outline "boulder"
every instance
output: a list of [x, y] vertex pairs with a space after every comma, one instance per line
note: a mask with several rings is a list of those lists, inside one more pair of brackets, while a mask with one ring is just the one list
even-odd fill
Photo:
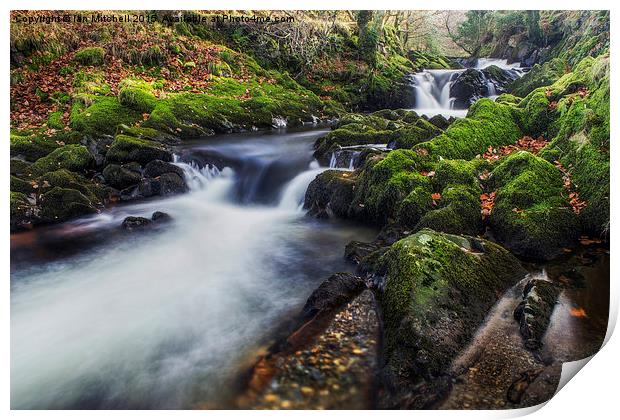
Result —
[[562, 254], [562, 249], [576, 245], [580, 229], [579, 220], [569, 204], [561, 172], [551, 163], [528, 152], [523, 151], [512, 154], [502, 160], [491, 173], [488, 182], [489, 189], [497, 191], [494, 206], [489, 219], [491, 228], [496, 239], [516, 254], [529, 259], [548, 260]]
[[137, 162], [144, 166], [154, 160], [160, 160], [168, 162], [172, 160], [172, 154], [166, 147], [159, 143], [152, 141], [124, 135], [117, 135], [109, 149], [106, 156], [106, 162], [111, 163], [118, 163]]
[[[513, 285], [525, 275], [525, 271], [515, 257], [497, 244], [474, 237], [446, 234], [424, 229], [393, 244], [374, 266], [379, 304], [383, 314], [385, 344], [380, 406], [384, 408], [402, 406], [402, 402], [416, 387], [437, 384], [436, 379], [446, 375], [454, 358], [465, 348], [490, 309], [506, 289]], [[423, 408], [414, 401], [408, 403], [408, 408]]]
[[40, 212], [41, 220], [45, 222], [58, 222], [67, 220], [76, 217], [98, 212], [92, 202], [87, 197], [77, 190], [69, 188], [54, 187], [49, 191], [41, 195], [40, 200], [41, 210]]
[[83, 171], [90, 168], [95, 162], [85, 146], [76, 144], [70, 144], [56, 149], [46, 156], [39, 159], [31, 166], [33, 174], [42, 174], [60, 169], [65, 169], [76, 172]]
[[132, 231], [138, 229], [142, 229], [151, 225], [152, 220], [142, 217], [133, 216], [129, 216], [124, 219], [121, 226], [128, 231]]
[[354, 173], [348, 171], [332, 170], [327, 170], [318, 175], [309, 185], [306, 191], [304, 203], [304, 208], [309, 210], [309, 214], [318, 217], [326, 217], [335, 216], [344, 218], [348, 216], [349, 207], [353, 198], [353, 193], [355, 182], [355, 177]]
[[111, 186], [118, 189], [124, 189], [130, 186], [138, 184], [141, 181], [142, 177], [139, 163], [137, 166], [129, 164], [126, 165], [110, 164], [104, 168], [103, 173], [106, 182]]
[[552, 283], [548, 281], [540, 279], [532, 279], [524, 286], [522, 300], [515, 309], [514, 313], [514, 317], [519, 323], [519, 327], [526, 349], [534, 351], [539, 350], [542, 346], [542, 339], [546, 331], [558, 297], [560, 289]]
[[159, 194], [163, 196], [172, 195], [182, 193], [188, 190], [187, 184], [185, 182], [184, 178], [176, 173], [164, 173], [159, 178]]
[[366, 285], [363, 279], [349, 273], [336, 273], [323, 282], [317, 289], [315, 289], [308, 299], [302, 310], [302, 319], [309, 320], [321, 314], [336, 310], [350, 301], [365, 289]]
[[144, 176], [154, 178], [162, 175], [166, 173], [174, 173], [178, 175], [183, 178], [184, 174], [183, 170], [179, 167], [171, 163], [165, 162], [161, 160], [153, 160], [146, 165], [144, 169]]

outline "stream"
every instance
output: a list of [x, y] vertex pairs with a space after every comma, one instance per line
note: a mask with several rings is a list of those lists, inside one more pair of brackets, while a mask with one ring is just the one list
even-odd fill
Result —
[[[312, 158], [312, 144], [325, 130], [297, 131], [278, 130], [272, 133], [251, 133], [187, 142], [182, 147], [177, 164], [183, 168], [191, 191], [179, 196], [109, 207], [100, 214], [11, 236], [11, 408], [190, 408], [213, 401], [221, 402], [234, 398], [234, 379], [272, 342], [278, 326], [297, 313], [313, 289], [333, 272], [352, 270], [342, 255], [345, 244], [352, 240], [371, 240], [377, 232], [341, 222], [318, 221], [305, 216], [301, 206], [307, 185], [323, 170]], [[120, 225], [125, 216], [149, 216], [155, 211], [166, 211], [173, 219], [172, 224], [146, 232], [122, 232]], [[221, 170], [199, 164], [202, 157], [215, 155], [227, 161], [228, 167]]]

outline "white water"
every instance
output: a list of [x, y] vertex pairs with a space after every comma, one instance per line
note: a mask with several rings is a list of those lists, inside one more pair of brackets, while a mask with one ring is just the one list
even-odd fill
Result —
[[[230, 383], [246, 361], [254, 358], [283, 317], [298, 310], [313, 289], [330, 274], [347, 268], [341, 256], [343, 245], [353, 239], [369, 238], [360, 230], [332, 224], [327, 225], [307, 219], [300, 208], [307, 185], [323, 168], [312, 167], [302, 171], [280, 187], [280, 201], [270, 205], [240, 205], [236, 195], [242, 176], [229, 169], [220, 171], [177, 162], [184, 170], [192, 192], [185, 195], [113, 208], [104, 214], [66, 224], [62, 233], [77, 229], [85, 233], [117, 226], [129, 214], [149, 216], [155, 210], [167, 211], [173, 218], [173, 223], [153, 232], [137, 232], [67, 258], [41, 262], [35, 259], [11, 274], [11, 408], [188, 408], [204, 402], [224, 402], [231, 392]], [[263, 148], [258, 139], [238, 143], [247, 153], [242, 159]], [[286, 143], [299, 141], [293, 136], [284, 136]], [[310, 154], [313, 137], [306, 142]]]
[[[412, 109], [419, 114], [431, 117], [437, 115], [442, 115], [447, 118], [452, 117], [465, 117], [467, 113], [467, 109], [455, 109], [454, 104], [454, 99], [450, 95], [450, 90], [453, 83], [466, 69], [460, 69], [458, 70], [425, 70], [419, 73], [412, 75], [415, 94], [415, 108]], [[493, 65], [506, 70], [515, 70], [520, 68], [519, 63], [512, 64], [508, 64], [506, 60], [487, 58], [478, 59], [474, 68], [479, 69], [483, 69]], [[487, 97], [494, 99], [498, 96], [495, 85], [490, 80], [486, 80], [488, 92]]]

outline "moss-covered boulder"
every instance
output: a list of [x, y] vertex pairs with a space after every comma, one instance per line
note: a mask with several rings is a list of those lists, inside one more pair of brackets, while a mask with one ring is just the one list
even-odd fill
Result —
[[19, 177], [24, 178], [29, 178], [32, 174], [31, 166], [32, 164], [23, 160], [15, 158], [10, 159], [10, 174]]
[[100, 96], [87, 95], [73, 105], [70, 117], [70, 124], [73, 129], [92, 136], [97, 137], [105, 134], [109, 135], [113, 135], [117, 132], [117, 127], [122, 124], [130, 126], [142, 119], [141, 112], [122, 105], [116, 97]]
[[569, 171], [571, 179], [580, 198], [588, 204], [581, 212], [579, 216], [585, 229], [591, 234], [607, 237], [609, 231], [610, 215], [610, 75], [609, 71], [610, 61], [608, 54], [594, 59], [589, 57], [583, 60], [575, 67], [574, 72], [563, 76], [549, 88], [557, 102], [557, 116], [549, 130], [556, 134], [551, 143], [541, 152], [540, 156], [552, 162], [559, 161]]
[[517, 122], [513, 106], [497, 103], [489, 99], [484, 98], [477, 101], [469, 110], [466, 118], [455, 121], [440, 135], [429, 141], [421, 143], [414, 147], [415, 150], [422, 150], [426, 153], [450, 159], [471, 159], [487, 150], [488, 146], [497, 147], [515, 143], [523, 134]]
[[98, 66], [104, 64], [105, 50], [100, 47], [87, 47], [79, 50], [75, 53], [74, 58], [77, 62], [83, 65], [92, 66]]
[[93, 158], [90, 154], [85, 146], [76, 144], [72, 144], [57, 148], [46, 156], [39, 159], [33, 164], [31, 168], [34, 174], [42, 174], [60, 169], [65, 169], [76, 172], [83, 171], [89, 168], [93, 165]]
[[20, 156], [29, 161], [33, 162], [49, 154], [60, 146], [54, 140], [42, 138], [34, 135], [30, 136], [24, 136], [11, 133], [10, 138], [10, 153], [11, 157], [18, 157]]
[[521, 77], [513, 81], [506, 86], [506, 90], [511, 94], [522, 97], [526, 96], [535, 89], [541, 87], [551, 85], [565, 73], [567, 68], [567, 64], [562, 58], [555, 58], [541, 65], [537, 64], [532, 67], [530, 71]]
[[425, 229], [394, 243], [376, 264], [374, 270], [383, 280], [378, 291], [379, 303], [383, 314], [385, 347], [383, 373], [385, 397], [381, 399], [386, 408], [399, 405], [400, 398], [406, 395], [419, 384], [447, 373], [453, 359], [468, 343], [490, 309], [504, 290], [516, 283], [525, 273], [518, 260], [497, 244], [472, 237], [444, 234]]
[[109, 164], [104, 169], [102, 173], [104, 178], [109, 185], [120, 190], [124, 189], [130, 186], [138, 184], [141, 180], [142, 176], [139, 163], [135, 168], [132, 164], [127, 165]]
[[166, 147], [159, 143], [152, 141], [133, 137], [125, 135], [117, 135], [115, 138], [106, 155], [106, 162], [111, 163], [122, 163], [137, 162], [144, 165], [154, 160], [161, 160], [167, 162], [172, 161], [172, 154]]
[[353, 191], [355, 183], [355, 174], [347, 171], [331, 170], [327, 170], [318, 175], [309, 185], [306, 191], [304, 203], [304, 208], [309, 210], [309, 214], [318, 217], [327, 217], [334, 216], [344, 218], [348, 217], [349, 213], [349, 208], [353, 198]]
[[521, 129], [526, 134], [535, 138], [539, 136], [547, 134], [547, 130], [552, 119], [552, 115], [554, 111], [550, 109], [550, 103], [545, 88], [539, 88], [531, 93], [517, 105], [520, 109], [519, 116], [519, 121]]
[[[356, 185], [354, 197], [351, 207], [351, 216], [368, 222], [383, 225], [391, 219], [395, 219], [399, 213], [403, 202], [411, 194], [415, 194], [415, 201], [421, 200], [425, 203], [429, 202], [432, 193], [431, 182], [430, 178], [422, 175], [422, 171], [430, 171], [434, 169], [434, 163], [425, 157], [411, 150], [400, 149], [390, 152], [385, 157], [380, 155], [373, 156], [367, 159]], [[421, 205], [421, 213], [425, 205]]]
[[26, 228], [31, 222], [31, 218], [33, 215], [33, 207], [30, 203], [25, 193], [10, 191], [10, 228], [11, 232]]
[[15, 176], [11, 175], [10, 180], [10, 191], [22, 193], [27, 194], [34, 192], [34, 188], [32, 184]]
[[41, 221], [50, 223], [64, 221], [76, 217], [97, 212], [95, 206], [88, 198], [78, 191], [74, 189], [55, 187], [49, 191], [41, 195], [40, 199], [41, 211]]
[[494, 207], [490, 216], [490, 222], [495, 238], [516, 254], [527, 258], [540, 259], [550, 259], [560, 254], [563, 248], [573, 246], [580, 232], [579, 220], [568, 202], [568, 194], [564, 187], [562, 173], [555, 166], [543, 159], [535, 156], [528, 152], [522, 151], [508, 156], [492, 171], [489, 180], [489, 189], [497, 191]]
[[153, 84], [137, 79], [125, 79], [120, 83], [119, 88], [118, 99], [121, 105], [142, 113], [150, 113], [155, 107], [157, 103], [157, 99], [153, 93]]
[[59, 169], [45, 174], [37, 178], [37, 182], [40, 193], [44, 193], [55, 187], [77, 190], [90, 200], [93, 204], [100, 204], [104, 199], [106, 195], [105, 187], [88, 179], [78, 174], [65, 169]]

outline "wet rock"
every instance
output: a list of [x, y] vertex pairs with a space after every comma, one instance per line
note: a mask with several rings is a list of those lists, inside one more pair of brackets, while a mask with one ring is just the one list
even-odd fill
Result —
[[454, 98], [454, 107], [457, 109], [466, 109], [479, 99], [488, 95], [489, 90], [487, 84], [484, 74], [480, 70], [474, 69], [467, 69], [456, 78], [450, 88], [450, 96]]
[[369, 243], [358, 241], [352, 241], [346, 245], [345, 250], [345, 258], [349, 260], [358, 264], [365, 258], [369, 255], [378, 250], [380, 247], [377, 243]]
[[128, 164], [124, 165], [110, 164], [105, 167], [103, 171], [103, 176], [107, 184], [117, 189], [124, 189], [130, 186], [138, 184], [141, 181], [142, 177], [139, 164], [135, 162], [135, 165]]
[[319, 314], [328, 312], [337, 309], [351, 300], [366, 288], [365, 282], [360, 277], [347, 273], [336, 273], [323, 282], [310, 296], [307, 301], [302, 310], [302, 319], [311, 319]]
[[440, 114], [437, 114], [429, 119], [429, 122], [442, 130], [444, 130], [450, 125], [450, 121]]
[[514, 311], [514, 318], [519, 322], [520, 330], [526, 348], [533, 351], [538, 350], [542, 347], [542, 339], [546, 331], [559, 294], [559, 288], [552, 283], [548, 281], [540, 279], [531, 279], [524, 288], [522, 300]]
[[178, 175], [177, 173], [163, 173], [159, 178], [159, 195], [165, 196], [177, 194], [182, 193], [187, 191], [188, 189], [183, 177]]
[[34, 216], [34, 209], [25, 193], [11, 191], [10, 196], [10, 228], [11, 232], [23, 229], [29, 227]]
[[162, 175], [168, 173], [175, 173], [181, 177], [185, 176], [183, 170], [179, 167], [171, 163], [165, 162], [161, 160], [153, 160], [146, 165], [144, 171], [144, 176], [154, 178]]
[[152, 224], [152, 220], [142, 217], [133, 216], [129, 216], [124, 219], [121, 226], [128, 231], [132, 231], [138, 229], [142, 229], [151, 225]]
[[[377, 293], [384, 320], [385, 365], [382, 370], [382, 381], [380, 405], [387, 408], [400, 405], [410, 392], [415, 394], [414, 384], [423, 384], [430, 389], [434, 388], [434, 378], [440, 378], [447, 373], [452, 361], [468, 343], [491, 307], [495, 304], [497, 297], [525, 274], [518, 260], [499, 245], [472, 237], [446, 234], [424, 229], [393, 244], [374, 266], [382, 278]], [[416, 402], [412, 401], [409, 408], [422, 408], [431, 403], [427, 398]], [[432, 395], [441, 396], [440, 389], [432, 391]]]
[[136, 162], [145, 165], [152, 161], [157, 159], [168, 162], [172, 160], [172, 153], [162, 144], [152, 141], [133, 137], [125, 135], [117, 135], [110, 147], [106, 155], [106, 162], [111, 163], [117, 163]]
[[158, 223], [166, 223], [172, 221], [172, 217], [167, 213], [159, 211], [157, 211], [152, 214], [152, 221]]
[[344, 218], [348, 216], [349, 207], [353, 199], [353, 193], [355, 182], [355, 175], [349, 171], [329, 170], [318, 175], [309, 185], [305, 195], [304, 208], [309, 210], [309, 214], [316, 217], [328, 217], [335, 216]]
[[57, 222], [80, 216], [97, 212], [93, 203], [85, 196], [80, 192], [74, 189], [55, 187], [49, 191], [41, 195], [40, 199], [41, 209], [41, 220], [45, 222]]

